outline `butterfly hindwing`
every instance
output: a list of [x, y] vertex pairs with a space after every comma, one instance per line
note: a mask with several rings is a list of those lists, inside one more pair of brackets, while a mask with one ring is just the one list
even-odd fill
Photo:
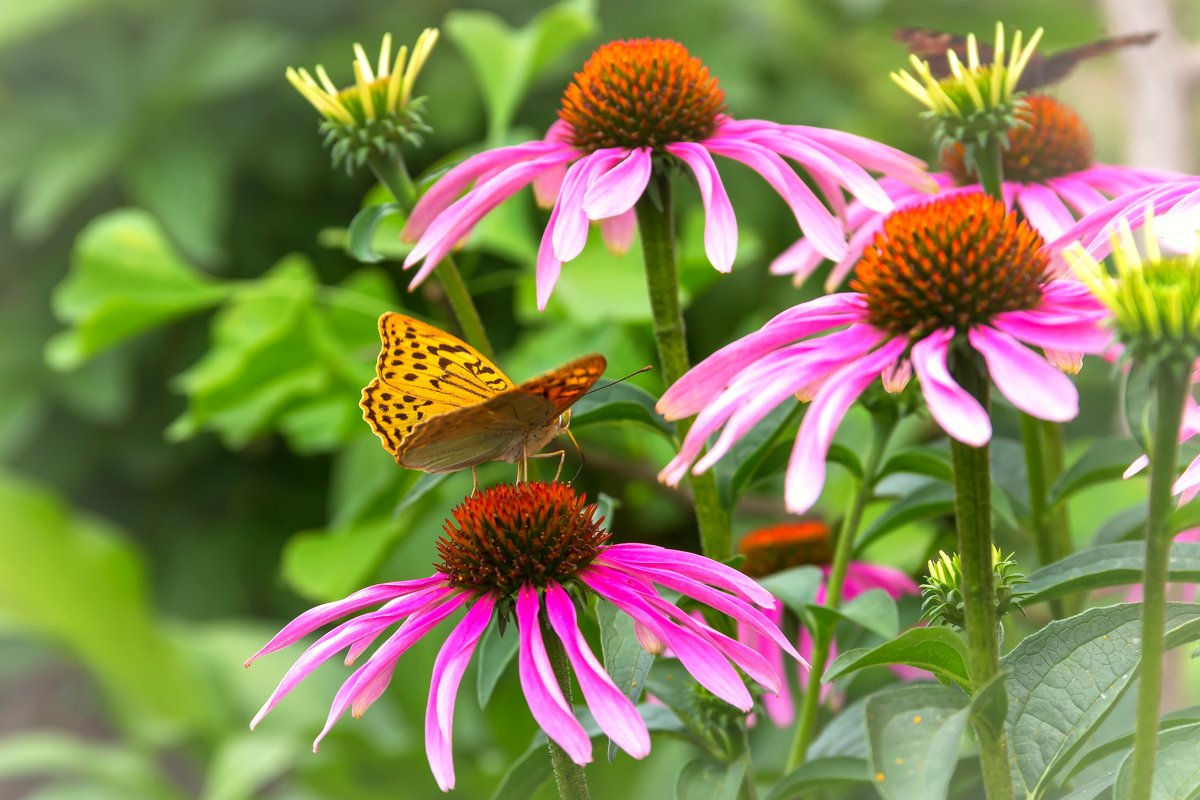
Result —
[[389, 312], [379, 318], [379, 329], [382, 345], [376, 368], [376, 377], [364, 388], [360, 403], [364, 418], [380, 438], [388, 451], [398, 460], [405, 440], [416, 427], [453, 410], [480, 404], [513, 387], [512, 381], [489, 360], [465, 342], [437, 328], [405, 315]]

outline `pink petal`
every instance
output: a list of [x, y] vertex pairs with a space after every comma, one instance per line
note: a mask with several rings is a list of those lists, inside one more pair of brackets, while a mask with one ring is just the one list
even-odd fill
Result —
[[[907, 574], [895, 568], [858, 561], [850, 561], [847, 570], [847, 583], [853, 582], [860, 587], [884, 589], [894, 600], [906, 595], [914, 596], [920, 593], [919, 585]], [[849, 599], [849, 595], [843, 591], [843, 599]]]
[[602, 173], [598, 171], [591, 175], [581, 206], [589, 219], [598, 220], [616, 216], [631, 210], [643, 194], [651, 176], [652, 162], [650, 148], [635, 148], [619, 163]]
[[1019, 409], [1032, 416], [1055, 422], [1065, 422], [1078, 415], [1078, 393], [1072, 381], [1063, 373], [1009, 335], [980, 324], [968, 330], [968, 339], [972, 347], [983, 356], [992, 379], [1003, 395]]
[[1075, 219], [1057, 194], [1047, 187], [1037, 184], [1022, 185], [1017, 195], [1017, 201], [1028, 220], [1047, 240], [1055, 239], [1074, 225]]
[[974, 447], [981, 447], [991, 439], [991, 426], [989, 417], [978, 401], [955, 382], [948, 371], [947, 362], [948, 345], [955, 335], [953, 329], [942, 329], [927, 336], [913, 346], [911, 360], [920, 382], [922, 391], [932, 416], [947, 434], [959, 441]]
[[555, 257], [561, 262], [571, 261], [582, 252], [587, 240], [589, 222], [583, 204], [592, 176], [608, 169], [622, 158], [622, 151], [611, 149], [602, 149], [582, 158], [575, 166], [579, 167], [572, 173], [569, 169], [556, 209], [561, 215], [552, 231], [547, 231], [551, 238]]
[[545, 649], [538, 620], [540, 610], [537, 590], [527, 584], [519, 590], [516, 611], [520, 639], [518, 661], [520, 681], [532, 715], [549, 738], [561, 746], [576, 764], [582, 765], [591, 761], [592, 753], [591, 740], [574, 716], [562, 693]]
[[[784, 676], [784, 652], [772, 639], [765, 637], [754, 628], [739, 620], [737, 631], [738, 638], [764, 656], [777, 675]], [[762, 698], [767, 715], [777, 727], [789, 727], [795, 719], [794, 703], [789, 682], [781, 679], [778, 693], [765, 693]], [[778, 628], [783, 623], [783, 608], [781, 604], [776, 609], [765, 612], [771, 623]]]
[[551, 625], [563, 644], [585, 699], [600, 729], [625, 751], [636, 758], [642, 758], [650, 752], [650, 737], [646, 726], [629, 698], [618, 688], [591, 651], [578, 625], [575, 609], [571, 598], [561, 586], [553, 583], [547, 587], [545, 597], [547, 614]]
[[1073, 352], [1100, 353], [1105, 351], [1112, 342], [1112, 333], [1095, 322], [1086, 320], [1056, 318], [1036, 312], [1004, 312], [993, 317], [991, 326], [1018, 339], [1041, 347]]
[[632, 209], [622, 214], [605, 219], [601, 223], [601, 230], [603, 239], [610, 253], [617, 255], [622, 255], [627, 252], [632, 244], [637, 227], [636, 213]]
[[623, 543], [605, 547], [599, 559], [623, 566], [628, 572], [636, 572], [638, 565], [645, 565], [673, 571], [678, 574], [731, 592], [764, 608], [774, 608], [777, 604], [775, 598], [763, 587], [740, 571], [701, 555], [640, 543]]
[[719, 272], [729, 272], [732, 268], [737, 253], [738, 230], [734, 211], [713, 160], [704, 146], [696, 143], [683, 142], [668, 145], [665, 149], [685, 162], [693, 173], [698, 185], [705, 214], [705, 251], [710, 262]]
[[825, 459], [838, 426], [852, 404], [873, 380], [903, 353], [907, 343], [902, 339], [896, 338], [885, 343], [875, 352], [854, 360], [829, 377], [818, 391], [804, 417], [790, 458], [785, 481], [785, 497], [788, 510], [794, 513], [803, 513], [812, 507], [819, 496], [824, 483], [826, 471]]
[[[1173, 493], [1178, 494], [1183, 494], [1188, 493], [1200, 485], [1200, 456], [1190, 463], [1183, 473], [1177, 480], [1173, 488]], [[1191, 501], [1189, 497], [1185, 502]]]
[[491, 620], [494, 603], [493, 596], [486, 594], [481, 596], [447, 638], [439, 652], [433, 668], [425, 722], [427, 759], [441, 791], [451, 791], [455, 783], [452, 748], [453, 717], [457, 691], [466, 668], [479, 641]]

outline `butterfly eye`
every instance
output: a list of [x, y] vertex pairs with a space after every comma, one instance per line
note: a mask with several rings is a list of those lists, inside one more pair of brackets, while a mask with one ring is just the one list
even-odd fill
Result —
[[559, 418], [559, 424], [562, 429], [568, 428], [570, 423], [571, 417], [571, 409], [568, 409], [561, 414]]

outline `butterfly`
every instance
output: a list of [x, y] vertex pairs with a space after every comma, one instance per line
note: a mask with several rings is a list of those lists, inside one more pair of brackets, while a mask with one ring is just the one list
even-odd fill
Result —
[[[1021, 77], [1017, 87], [1018, 91], [1028, 91], [1054, 83], [1066, 77], [1081, 60], [1096, 57], [1129, 46], [1141, 46], [1151, 43], [1159, 34], [1155, 31], [1104, 38], [1095, 42], [1055, 53], [1047, 56], [1035, 52]], [[967, 55], [966, 37], [927, 28], [905, 27], [896, 31], [894, 38], [906, 44], [909, 52], [929, 62], [933, 76], [941, 80], [951, 74], [945, 61], [937, 58], [952, 49], [965, 63]], [[982, 62], [991, 62], [994, 51], [990, 44], [978, 42], [979, 54]]]
[[[548, 442], [568, 429], [571, 406], [593, 387], [606, 368], [606, 358], [597, 354], [583, 356], [545, 374], [517, 384], [477, 350], [447, 332], [411, 317], [389, 311], [378, 319], [382, 347], [376, 366], [376, 376], [363, 390], [360, 405], [365, 419], [400, 466], [435, 473], [451, 472], [495, 460], [518, 463], [518, 478], [528, 475], [528, 458], [535, 457]], [[559, 455], [561, 472], [564, 450], [545, 455]]]

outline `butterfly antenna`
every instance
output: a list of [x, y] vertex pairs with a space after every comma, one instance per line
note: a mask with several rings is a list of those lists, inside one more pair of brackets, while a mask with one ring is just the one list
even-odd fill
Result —
[[606, 384], [593, 388], [587, 392], [582, 396], [588, 395], [621, 383], [639, 374], [644, 373], [653, 369], [653, 365], [647, 365], [621, 378]]
[[569, 484], [573, 485], [575, 481], [581, 473], [585, 463], [585, 457], [581, 447], [571, 431], [568, 427], [564, 432], [567, 434], [576, 449], [580, 459], [580, 463]]

